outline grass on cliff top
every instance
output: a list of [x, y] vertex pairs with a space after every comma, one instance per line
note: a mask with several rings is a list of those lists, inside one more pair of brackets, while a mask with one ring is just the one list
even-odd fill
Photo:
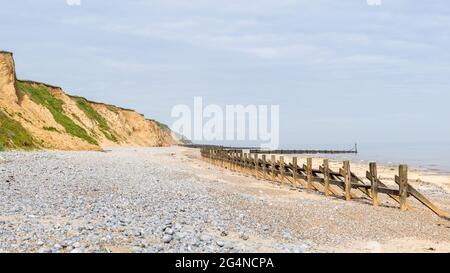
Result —
[[105, 136], [109, 140], [117, 143], [119, 141], [118, 140], [114, 133], [108, 125], [106, 119], [102, 116], [98, 112], [94, 110], [87, 100], [82, 98], [76, 98], [76, 103], [79, 109], [83, 111], [86, 115], [89, 118], [97, 123], [100, 128], [100, 130]]
[[151, 121], [158, 125], [161, 130], [168, 132], [174, 133], [181, 142], [183, 144], [192, 144], [192, 141], [187, 138], [186, 137], [182, 135], [172, 131], [169, 126], [156, 120], [152, 119], [149, 120]]
[[87, 133], [87, 131], [78, 125], [71, 119], [67, 116], [64, 113], [63, 107], [64, 103], [62, 100], [58, 99], [44, 86], [34, 87], [26, 83], [18, 81], [17, 84], [20, 90], [28, 95], [32, 101], [45, 107], [49, 110], [56, 122], [60, 124], [65, 129], [67, 133], [71, 135], [82, 139], [91, 144], [98, 145], [98, 142]]
[[0, 151], [3, 151], [5, 149], [20, 149], [29, 150], [37, 147], [33, 138], [29, 132], [18, 122], [12, 119], [6, 114], [2, 111], [0, 111]]
[[108, 110], [117, 114], [119, 113], [119, 109], [117, 107], [110, 105], [108, 105], [106, 106]]
[[165, 131], [171, 131], [168, 125], [165, 124], [153, 119], [151, 119], [149, 120], [157, 124], [159, 128]]

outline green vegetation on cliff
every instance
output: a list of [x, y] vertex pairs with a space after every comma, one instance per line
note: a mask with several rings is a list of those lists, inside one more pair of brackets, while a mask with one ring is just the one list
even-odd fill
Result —
[[48, 127], [44, 126], [43, 129], [47, 131], [54, 132], [58, 132], [59, 134], [59, 131], [54, 127]]
[[0, 110], [0, 151], [6, 149], [23, 149], [27, 150], [32, 149], [37, 147], [32, 137], [28, 131], [18, 122], [9, 117], [7, 114]]
[[165, 124], [153, 119], [149, 119], [149, 121], [151, 121], [155, 123], [160, 129], [166, 131], [170, 131], [170, 130], [169, 126]]
[[43, 106], [47, 108], [53, 116], [56, 122], [60, 124], [66, 131], [69, 134], [84, 140], [91, 144], [98, 145], [98, 142], [89, 135], [86, 130], [79, 126], [71, 119], [65, 114], [63, 108], [64, 102], [61, 100], [56, 98], [48, 89], [48, 88], [42, 85], [37, 87], [35, 87], [30, 84], [23, 82], [18, 81], [17, 85], [20, 90], [28, 95], [34, 102]]
[[149, 121], [151, 121], [155, 123], [161, 130], [168, 132], [175, 135], [182, 144], [192, 144], [192, 141], [188, 139], [184, 136], [175, 132], [172, 131], [169, 126], [165, 124], [153, 119], [149, 119]]
[[109, 140], [117, 143], [119, 141], [118, 140], [115, 134], [108, 125], [106, 119], [102, 116], [96, 111], [95, 111], [87, 100], [83, 98], [76, 98], [76, 103], [79, 109], [83, 111], [86, 115], [89, 118], [97, 123], [100, 128], [101, 131], [105, 136]]

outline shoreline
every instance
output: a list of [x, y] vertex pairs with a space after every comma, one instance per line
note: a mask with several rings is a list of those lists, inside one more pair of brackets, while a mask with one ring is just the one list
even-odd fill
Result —
[[[412, 163], [407, 160], [398, 161], [382, 160], [374, 160], [369, 157], [360, 157], [357, 155], [352, 157], [350, 156], [347, 157], [342, 155], [337, 155], [329, 158], [335, 160], [346, 160], [346, 159], [359, 164], [365, 164], [368, 166], [370, 162], [375, 162], [381, 166], [391, 167], [395, 167], [401, 164], [406, 164], [412, 169], [423, 172], [432, 172], [438, 175], [450, 175], [450, 168], [439, 164], [433, 163]], [[327, 158], [326, 156], [320, 156], [323, 158]], [[313, 156], [315, 155], [310, 155]]]

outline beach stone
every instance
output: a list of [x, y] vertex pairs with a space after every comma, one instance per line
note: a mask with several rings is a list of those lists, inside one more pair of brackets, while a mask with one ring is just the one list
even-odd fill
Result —
[[202, 234], [199, 239], [201, 240], [199, 241], [208, 242], [212, 240], [211, 236], [204, 234]]
[[171, 242], [173, 239], [174, 238], [170, 235], [164, 235], [163, 238], [163, 242], [167, 244]]
[[164, 232], [166, 233], [164, 234], [173, 235], [174, 233], [174, 231], [170, 228], [166, 228]]
[[249, 239], [249, 236], [248, 235], [244, 233], [240, 233], [239, 237], [243, 240], [245, 240], [245, 241]]
[[51, 249], [47, 248], [41, 248], [37, 251], [40, 253], [51, 253]]
[[72, 252], [69, 253], [78, 254], [83, 253], [86, 251], [82, 248], [76, 248], [70, 251]]

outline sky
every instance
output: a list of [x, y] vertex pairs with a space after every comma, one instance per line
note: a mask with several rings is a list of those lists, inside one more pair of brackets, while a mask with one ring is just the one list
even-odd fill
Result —
[[68, 93], [132, 109], [170, 125], [174, 122], [170, 110], [177, 104], [193, 105], [194, 96], [202, 96], [205, 104], [233, 104], [280, 105], [280, 130], [282, 147], [310, 147], [316, 145], [352, 146], [354, 142], [364, 143], [395, 142], [447, 142], [450, 138], [450, 89], [450, 3], [446, 0], [339, 0], [131, 0], [127, 1], [109, 0], [22, 0], [12, 1], [0, 0], [0, 50], [13, 51], [19, 78], [39, 81], [61, 86]]

